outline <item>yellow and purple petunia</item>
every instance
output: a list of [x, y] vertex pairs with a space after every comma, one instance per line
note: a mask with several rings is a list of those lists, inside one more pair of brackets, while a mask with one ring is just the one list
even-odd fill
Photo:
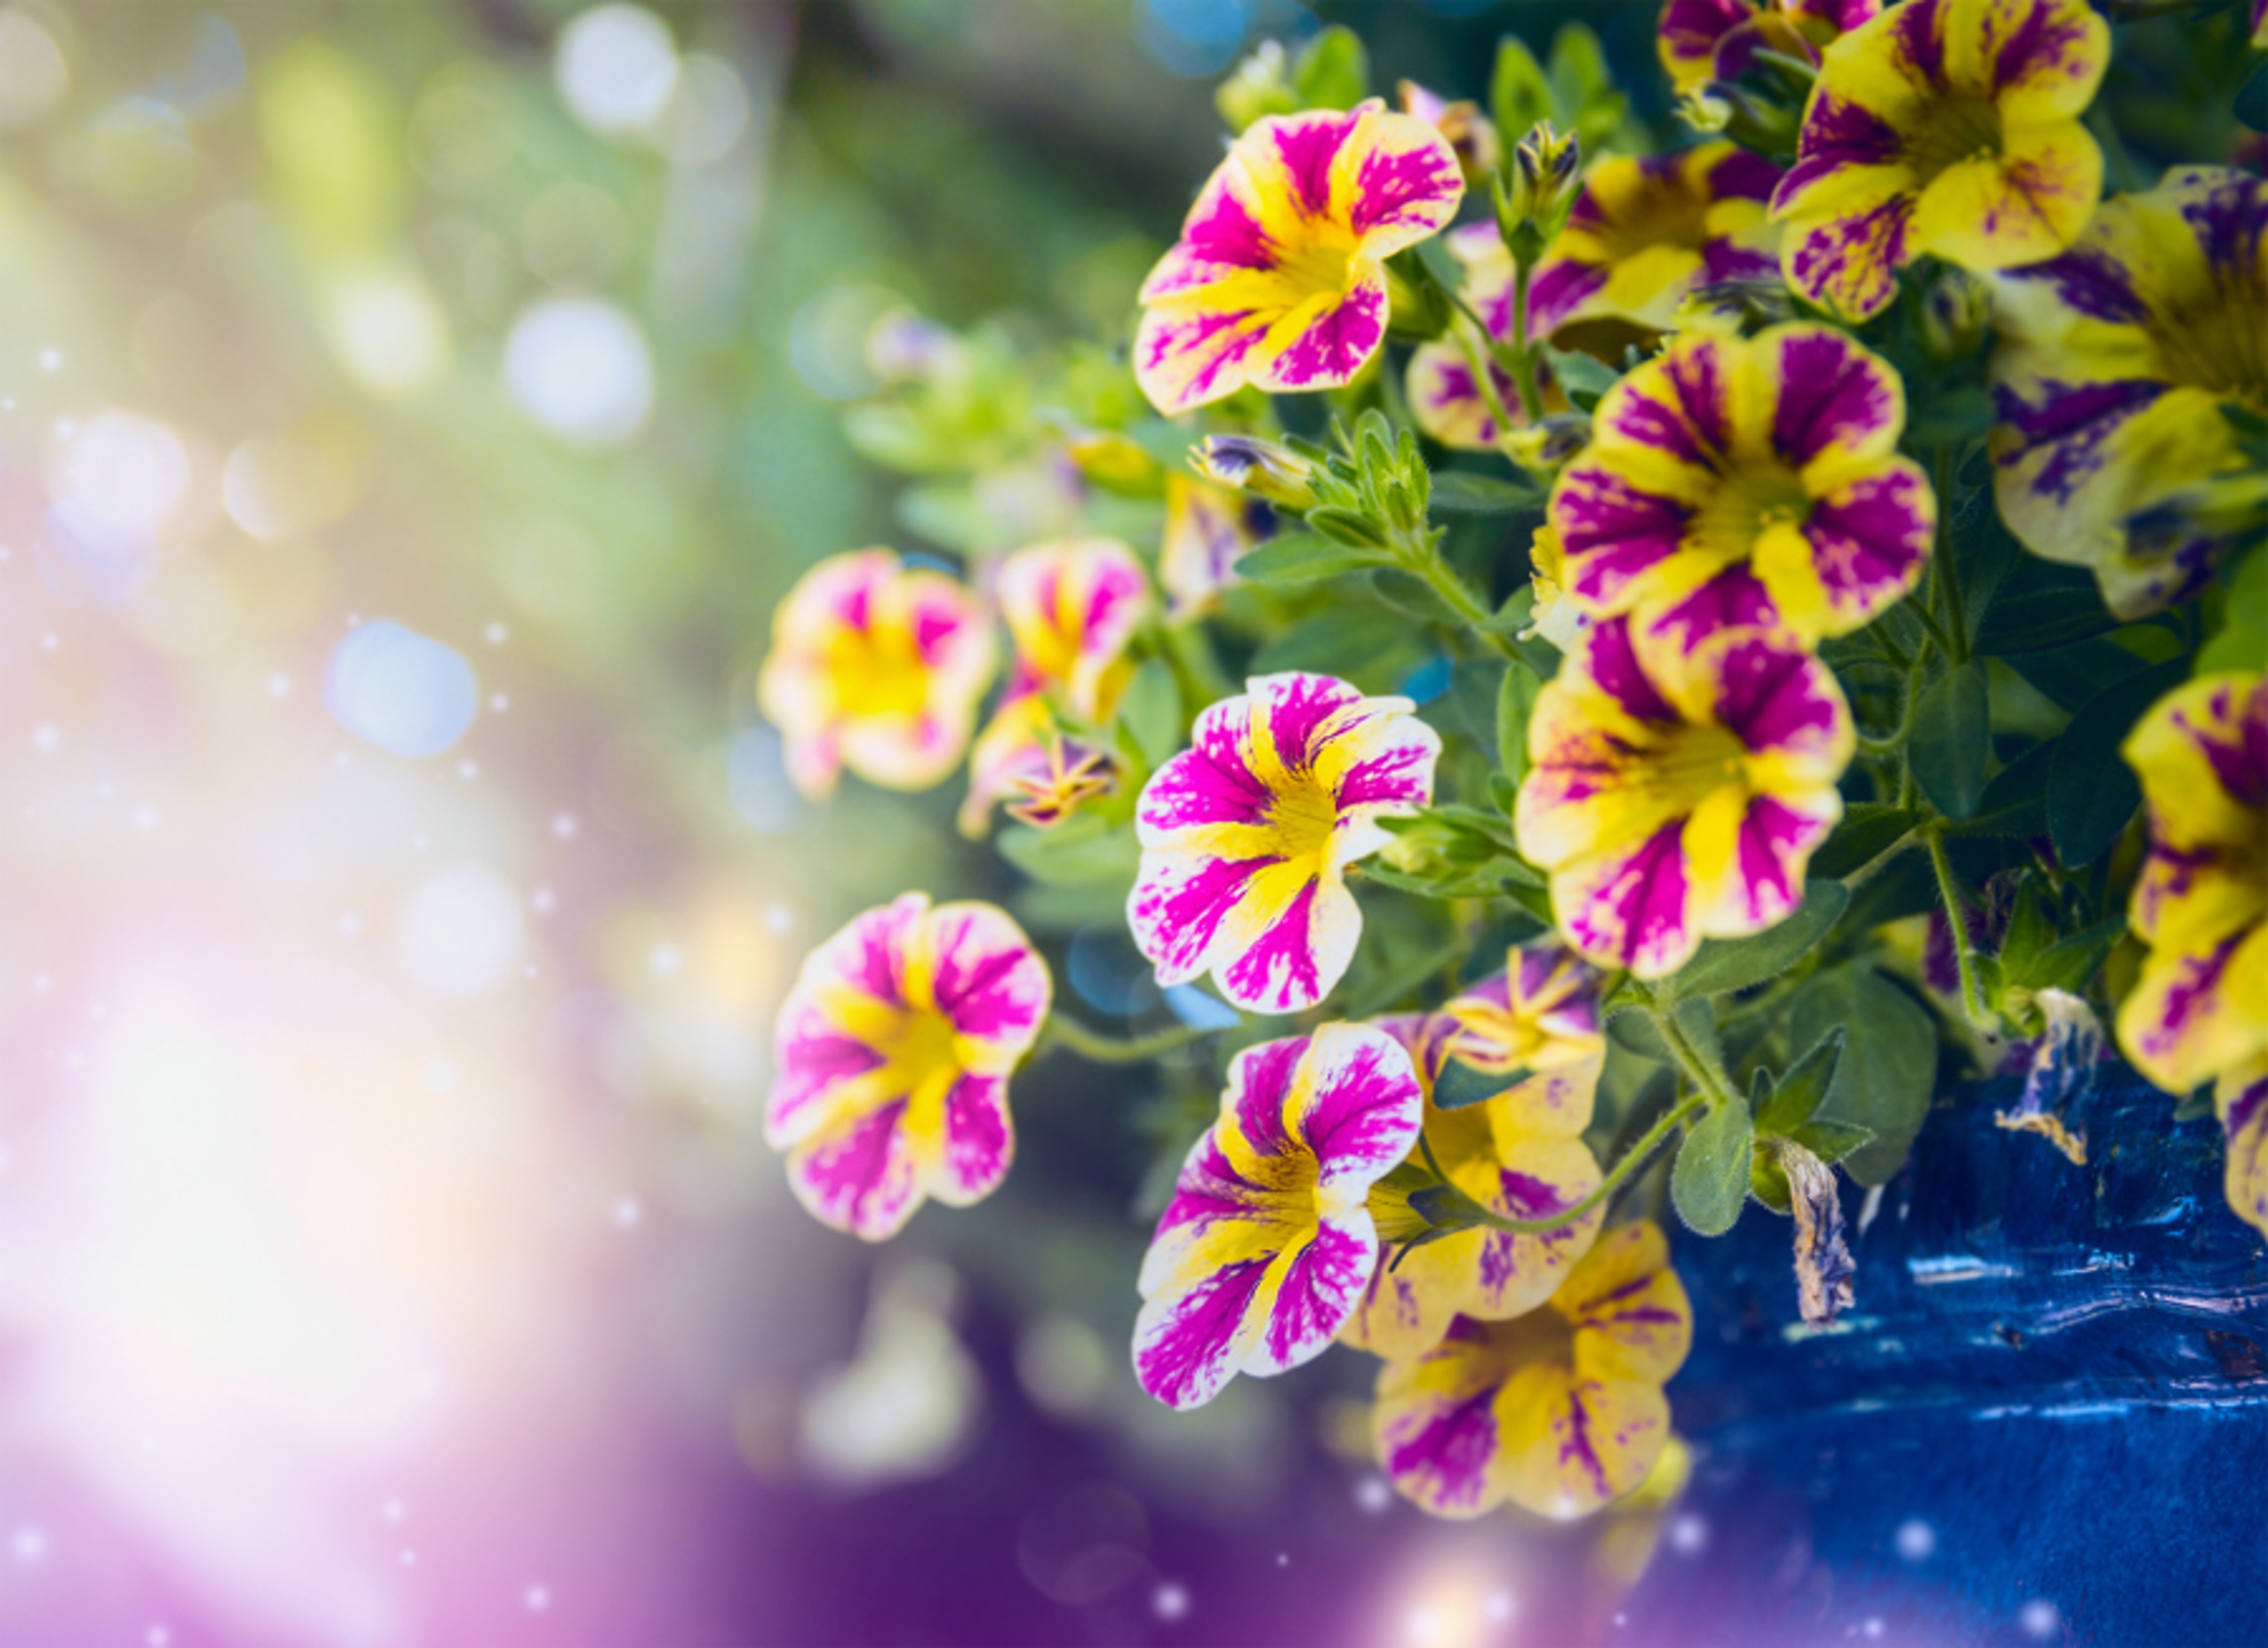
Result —
[[1371, 697], [1332, 677], [1293, 672], [1251, 679], [1245, 693], [1208, 706], [1192, 727], [1192, 746], [1162, 765], [1145, 787], [1136, 814], [1142, 859], [1127, 908], [1133, 938], [1165, 986], [1211, 974], [1229, 1002], [1256, 1013], [1289, 1013], [1314, 1006], [1345, 975], [1360, 934], [1361, 913], [1344, 879], [1346, 868], [1391, 839], [1380, 820], [1412, 813], [1430, 801], [1440, 740], [1404, 697]]
[[1925, 254], [1973, 270], [2003, 269], [2043, 261], [2068, 247], [2089, 222], [2101, 192], [2104, 163], [2097, 143], [2080, 123], [2110, 60], [2109, 26], [2084, 0], [1905, 0], [1829, 44], [1802, 121], [1797, 158], [1773, 195], [1772, 213], [1787, 225], [1781, 254], [1788, 283], [1814, 301], [1854, 320], [1878, 313], [1895, 296], [1899, 270]]
[[1819, 48], [1875, 16], [1883, 0], [1668, 0], [1660, 15], [1657, 33], [1658, 55], [1677, 92], [1688, 92], [1708, 79], [1736, 80], [1752, 63], [1757, 51], [1770, 50], [1801, 62], [1816, 63]]
[[2178, 1094], [2268, 1060], [2268, 677], [2227, 671], [2201, 676], [2161, 699], [2130, 734], [2122, 752], [2139, 778], [2146, 811], [2150, 845], [2132, 898], [2130, 927], [2149, 950], [2139, 979], [2117, 1016], [2118, 1041], [2136, 1067], [2159, 1087]]
[[862, 914], [807, 956], [777, 1018], [775, 1040], [776, 1072], [765, 1114], [767, 1143], [787, 1154], [788, 1178], [799, 1202], [821, 1222], [873, 1241], [895, 1234], [928, 1196], [961, 1207], [985, 1197], [1003, 1181], [1014, 1151], [1006, 1081], [1036, 1037], [1049, 1012], [1052, 984], [1045, 964], [1012, 919], [995, 907], [971, 901], [935, 906], [917, 892]]
[[1174, 475], [1167, 480], [1165, 524], [1160, 546], [1158, 578], [1167, 596], [1170, 615], [1177, 623], [1201, 617], [1218, 605], [1221, 591], [1239, 580], [1234, 563], [1275, 531], [1274, 511], [1263, 501], [1188, 475]]
[[[1720, 283], [1774, 278], [1778, 272], [1779, 229], [1769, 218], [1769, 202], [1781, 174], [1769, 161], [1729, 142], [1718, 139], [1669, 155], [1610, 158], [1592, 167], [1551, 250], [1534, 271], [1528, 301], [1529, 335], [1619, 360], [1625, 343], [1645, 343], [1675, 327], [1680, 308], [1697, 290]], [[1492, 328], [1511, 303], [1508, 256], [1506, 289], [1477, 310]]]
[[1143, 1389], [1175, 1409], [1210, 1402], [1236, 1372], [1269, 1376], [1307, 1363], [1325, 1350], [1359, 1301], [1381, 1254], [1378, 1235], [1366, 1203], [1372, 1184], [1403, 1160], [1418, 1135], [1422, 1107], [1419, 1083], [1403, 1047], [1377, 1028], [1343, 1023], [1324, 1025], [1311, 1036], [1261, 1043], [1233, 1060], [1218, 1119], [1189, 1153], [1138, 1274], [1143, 1304], [1136, 1326], [1132, 1359]]
[[964, 831], [980, 834], [994, 803], [1019, 791], [1020, 779], [1043, 777], [1049, 770], [1049, 733], [1058, 709], [1091, 725], [1108, 720], [1134, 669], [1126, 649], [1152, 606], [1148, 578], [1136, 552], [1116, 538], [1087, 537], [1030, 545], [1010, 555], [999, 566], [995, 595], [1013, 643], [1014, 659], [1002, 703], [971, 750], [971, 786], [959, 820]]
[[1348, 111], [1319, 110], [1259, 120], [1237, 138], [1189, 210], [1180, 240], [1151, 272], [1140, 292], [1143, 313], [1133, 347], [1138, 381], [1157, 409], [1171, 416], [1251, 386], [1275, 393], [1318, 390], [1346, 384], [1378, 353], [1389, 320], [1386, 258], [1436, 233], [1453, 219], [1465, 188], [1456, 152], [1432, 125], [1370, 99]]
[[[1452, 320], [1453, 334], [1419, 344], [1412, 352], [1404, 385], [1413, 419], [1424, 433], [1453, 450], [1499, 449], [1508, 430], [1501, 423], [1521, 428], [1526, 422], [1516, 383], [1484, 341], [1472, 335], [1471, 323], [1461, 315]], [[1443, 243], [1464, 271], [1460, 295], [1498, 342], [1512, 342], [1513, 263], [1496, 224], [1477, 223], [1452, 230]], [[1549, 410], [1565, 411], [1565, 397], [1546, 371], [1539, 369], [1540, 382]], [[1488, 374], [1488, 389], [1483, 389], [1475, 362]]]
[[1773, 926], [1803, 903], [1805, 866], [1843, 813], [1837, 784], [1854, 752], [1851, 711], [1830, 671], [1788, 636], [1752, 630], [1732, 630], [1696, 650], [1637, 648], [1628, 617], [1595, 622], [1539, 695], [1528, 728], [1529, 769], [1515, 800], [1515, 828], [1523, 855], [1550, 873], [1552, 902], [1563, 934], [1586, 957], [1651, 980], [1677, 971], [1705, 937], [1742, 937]]
[[1460, 1316], [1438, 1346], [1415, 1359], [1389, 1362], [1381, 1369], [1373, 1422], [1380, 1466], [1401, 1492], [1432, 1514], [1458, 1519], [1476, 1518], [1507, 1502], [1540, 1515], [1563, 1519], [1588, 1514], [1643, 1482], [1669, 1439], [1669, 1408], [1661, 1388], [1683, 1363], [1691, 1342], [1691, 1309], [1657, 1225], [1641, 1221], [1609, 1231], [1567, 1275], [1545, 1306], [1509, 1321], [1487, 1323]]
[[1892, 367], [1838, 330], [1800, 321], [1771, 327], [1754, 337], [1686, 334], [1610, 387], [1597, 405], [1591, 443], [1556, 482], [1547, 511], [1565, 555], [1564, 587], [1575, 603], [1600, 615], [1632, 612], [1641, 640], [1692, 646], [1727, 627], [1782, 627], [1810, 644], [1862, 627], [1918, 584], [1934, 539], [1937, 502], [1925, 472], [1896, 451], [1906, 418], [1904, 385]]
[[[1580, 1136], [1589, 1123], [1604, 1054], [1596, 973], [1556, 942], [1513, 951], [1507, 973], [1484, 982], [1434, 1015], [1398, 1015], [1379, 1023], [1410, 1050], [1427, 1094], [1423, 1135], [1442, 1174], [1475, 1200], [1510, 1218], [1542, 1218], [1579, 1203], [1601, 1181], [1599, 1166]], [[1604, 1212], [1597, 1209], [1550, 1232], [1531, 1235], [1474, 1228], [1430, 1240], [1376, 1270], [1341, 1335], [1349, 1343], [1393, 1360], [1407, 1359], [1433, 1347], [1458, 1315], [1491, 1321], [1521, 1314], [1541, 1305], [1590, 1247]], [[1432, 1103], [1432, 1083], [1451, 1052], [1462, 1061], [1498, 1074], [1528, 1071], [1523, 1080], [1478, 1105], [1445, 1111]], [[1384, 1182], [1372, 1189], [1372, 1210], [1381, 1230], [1406, 1229], [1412, 1221], [1392, 1203], [1407, 1190]]]
[[774, 613], [772, 647], [758, 679], [759, 706], [784, 737], [789, 776], [799, 791], [815, 800], [831, 793], [844, 766], [873, 783], [896, 790], [922, 790], [942, 780], [958, 762], [968, 742], [976, 705], [996, 667], [996, 645], [983, 608], [962, 585], [939, 571], [908, 569], [890, 549], [874, 548], [831, 556], [808, 570]]
[[1992, 364], [1997, 422], [1991, 438], [1999, 511], [2018, 539], [2042, 557], [2092, 567], [2112, 613], [2132, 620], [2181, 600], [2202, 588], [2233, 541], [2221, 528], [2185, 523], [2166, 504], [2239, 462], [2235, 436], [2220, 409], [2239, 405], [2268, 413], [2268, 181], [2230, 168], [2176, 169], [2154, 189], [2107, 201], [2078, 243], [2064, 256], [1995, 277], [1995, 308], [1999, 340]]
[[2268, 1057], [2226, 1073], [2216, 1085], [2216, 1112], [2225, 1130], [2227, 1154], [2224, 1177], [2226, 1199], [2235, 1214], [2268, 1237]]

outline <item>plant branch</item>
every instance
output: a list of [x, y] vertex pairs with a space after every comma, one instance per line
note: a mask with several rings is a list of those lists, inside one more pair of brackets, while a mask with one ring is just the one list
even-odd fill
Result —
[[1042, 1031], [1035, 1056], [1057, 1046], [1093, 1063], [1116, 1064], [1138, 1063], [1189, 1045], [1214, 1031], [1180, 1024], [1145, 1035], [1123, 1039], [1108, 1036], [1057, 1012], [1050, 1014]]
[[1992, 1015], [1984, 1008], [1977, 982], [1976, 960], [1960, 889], [1943, 842], [1942, 820], [1933, 819], [1920, 830], [1929, 854], [1951, 931], [1964, 1015], [1972, 1027], [1987, 1033], [1992, 1029]]

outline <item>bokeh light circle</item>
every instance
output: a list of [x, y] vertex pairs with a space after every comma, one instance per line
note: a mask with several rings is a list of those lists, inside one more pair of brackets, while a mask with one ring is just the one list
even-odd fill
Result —
[[509, 334], [504, 358], [504, 386], [514, 401], [537, 425], [580, 445], [609, 445], [628, 440], [642, 428], [652, 407], [655, 386], [652, 357], [644, 335], [634, 320], [618, 306], [600, 299], [577, 297], [544, 299], [524, 310]]
[[479, 704], [478, 683], [468, 661], [454, 650], [390, 621], [374, 621], [357, 626], [333, 651], [326, 673], [325, 702], [335, 719], [350, 733], [394, 754], [418, 758], [442, 754], [456, 743], [470, 725]]
[[487, 993], [512, 976], [523, 946], [524, 923], [518, 891], [499, 872], [481, 864], [465, 863], [447, 867], [419, 884], [403, 905], [396, 928], [394, 951], [395, 962], [410, 980], [437, 995], [460, 999]]
[[608, 4], [581, 13], [561, 33], [554, 62], [555, 83], [570, 110], [585, 127], [605, 136], [634, 134], [652, 127], [667, 107], [680, 79], [681, 63], [667, 25], [652, 11], [633, 4]]

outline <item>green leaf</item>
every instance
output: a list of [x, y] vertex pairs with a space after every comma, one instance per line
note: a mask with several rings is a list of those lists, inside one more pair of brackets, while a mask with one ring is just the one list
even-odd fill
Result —
[[2110, 686], [2144, 667], [2145, 659], [2110, 641], [2100, 638], [2076, 642], [2049, 650], [2016, 655], [2008, 664], [2016, 673], [2060, 709], [2072, 713]]
[[1924, 794], [1950, 818], [1965, 819], [1974, 813], [1982, 799], [1990, 751], [1990, 705], [1983, 658], [1972, 658], [1962, 666], [1940, 678], [1924, 695], [1916, 708], [1911, 743], [1911, 770]]
[[1578, 406], [1587, 411], [1605, 392], [1619, 380], [1619, 373], [1594, 357], [1580, 351], [1556, 349], [1544, 345], [1541, 350], [1553, 377]]
[[1593, 151], [1622, 123], [1628, 100], [1615, 89], [1596, 33], [1582, 23], [1569, 23], [1561, 27], [1553, 41], [1550, 77], [1558, 109], [1579, 135], [1587, 151]]
[[1747, 1103], [1735, 1096], [1719, 1104], [1690, 1130], [1678, 1153], [1671, 1177], [1671, 1198], [1682, 1219], [1697, 1235], [1719, 1236], [1733, 1228], [1749, 1196], [1753, 1127]]
[[2033, 747], [1987, 783], [1977, 815], [1955, 827], [1959, 834], [2036, 836], [2047, 834], [2046, 789], [2056, 743], [2049, 739]]
[[1497, 712], [1500, 694], [1500, 679], [1506, 666], [1502, 660], [1491, 657], [1463, 660], [1453, 667], [1449, 695], [1459, 724], [1477, 747], [1484, 751], [1493, 747], [1497, 725]]
[[2056, 941], [2055, 926], [2043, 905], [2036, 879], [2029, 873], [2021, 880], [1996, 959], [2006, 983], [2029, 987], [2029, 970], [2043, 952]]
[[1368, 69], [1366, 50], [1359, 36], [1347, 27], [1335, 25], [1322, 30], [1300, 52], [1293, 70], [1293, 85], [1302, 108], [1346, 110], [1353, 107], [1367, 95]]
[[2075, 993], [2084, 988], [2125, 931], [2128, 923], [2123, 916], [2114, 916], [2064, 938], [2044, 950], [2031, 962], [2021, 984], [2035, 992], [2052, 989]]
[[2268, 63], [2256, 68], [2240, 88], [2235, 99], [2234, 112], [2237, 120], [2257, 132], [2268, 132]]
[[1911, 996], [1864, 962], [1836, 967], [1806, 982], [1790, 1003], [1790, 1044], [1811, 1047], [1838, 1026], [1847, 1037], [1819, 1117], [1870, 1129], [1875, 1138], [1848, 1159], [1847, 1169], [1861, 1185], [1886, 1183], [1902, 1164], [1930, 1107], [1935, 1083], [1938, 1042], [1931, 1015]]
[[1267, 541], [1239, 559], [1233, 570], [1243, 578], [1260, 583], [1291, 583], [1309, 581], [1380, 566], [1386, 558], [1378, 554], [1327, 540], [1313, 533], [1295, 533]]
[[1860, 1125], [1830, 1120], [1814, 1120], [1801, 1126], [1790, 1136], [1794, 1142], [1804, 1146], [1824, 1163], [1833, 1165], [1873, 1143], [1875, 1137], [1872, 1130]]
[[1118, 708], [1118, 721], [1145, 760], [1153, 768], [1162, 763], [1179, 748], [1182, 729], [1179, 689], [1172, 668], [1161, 659], [1152, 658], [1142, 664], [1128, 684]]
[[1804, 904], [1777, 925], [1754, 936], [1734, 940], [1705, 939], [1691, 960], [1661, 986], [1673, 999], [1687, 1000], [1744, 989], [1780, 975], [1827, 936], [1849, 904], [1849, 893], [1837, 881], [1816, 880], [1808, 884]]
[[1002, 829], [997, 840], [999, 851], [1011, 864], [1035, 880], [1061, 887], [1132, 883], [1140, 852], [1130, 824], [1108, 826], [1097, 814], [1084, 814], [1044, 830], [1019, 823]]
[[1972, 488], [1955, 512], [1950, 529], [1951, 545], [1959, 571], [1969, 633], [1975, 635], [1991, 611], [2006, 578], [2021, 558], [2021, 546], [2000, 519], [1990, 483]]
[[1810, 1121], [1828, 1096], [1845, 1041], [1845, 1031], [1838, 1026], [1831, 1029], [1800, 1059], [1770, 1084], [1756, 1109], [1756, 1124], [1760, 1131], [1789, 1136]]
[[1482, 1103], [1528, 1078], [1530, 1072], [1523, 1069], [1499, 1075], [1482, 1071], [1461, 1060], [1452, 1058], [1446, 1064], [1434, 1084], [1433, 1104], [1441, 1110], [1454, 1110]]
[[2152, 703], [2189, 677], [2189, 660], [2178, 658], [2145, 669], [2112, 685], [2087, 702], [2056, 742], [2046, 788], [2047, 822], [2058, 858], [2067, 869], [2088, 864], [2110, 847], [2140, 804], [2139, 787], [2117, 747]]
[[1808, 871], [1814, 878], [1837, 880], [1867, 865], [1906, 835], [1918, 820], [1918, 814], [1911, 810], [1874, 803], [1855, 803], [1846, 806], [1843, 818], [1831, 835], [1814, 854]]
[[1320, 671], [1361, 684], [1365, 676], [1398, 679], [1403, 668], [1420, 657], [1420, 641], [1403, 625], [1391, 621], [1366, 601], [1360, 607], [1341, 607], [1317, 614], [1264, 644], [1250, 660], [1248, 673], [1261, 674], [1295, 670]]
[[[2220, 628], [2200, 652], [2196, 666], [2199, 673], [2234, 670], [2268, 671], [2268, 548], [2260, 548], [2242, 558], [2225, 576], [2226, 601]], [[2254, 77], [2257, 85], [2268, 74], [2268, 65]]]
[[1496, 742], [1502, 775], [1515, 787], [1527, 771], [1527, 731], [1543, 683], [1523, 662], [1509, 663], [1499, 688], [1496, 711]]
[[[1647, 1008], [1633, 1005], [1611, 1012], [1607, 1024], [1609, 1038], [1627, 1050], [1658, 1062], [1675, 1063], [1675, 1055], [1660, 1034]], [[1713, 1012], [1705, 998], [1684, 1001], [1673, 1010], [1675, 1021], [1704, 1060], [1721, 1068], [1722, 1054]]]
[[[1384, 527], [1369, 515], [1359, 510], [1332, 505], [1319, 505], [1308, 510], [1304, 519], [1311, 530], [1335, 544], [1359, 550], [1381, 550], [1388, 543]], [[1378, 555], [1373, 560], [1381, 561], [1386, 557]]]
[[1373, 591], [1388, 604], [1418, 621], [1457, 629], [1462, 628], [1464, 621], [1425, 579], [1397, 568], [1383, 568], [1372, 571], [1369, 581]]
[[2000, 656], [2034, 651], [2105, 633], [2117, 627], [2117, 621], [2104, 607], [2090, 572], [2026, 557], [2010, 572], [1976, 637], [1976, 650], [1980, 655]]
[[1994, 412], [1990, 397], [1982, 385], [1962, 385], [1929, 398], [1916, 412], [1908, 430], [1909, 439], [1918, 448], [1962, 441], [1982, 435], [1990, 428]]
[[1550, 116], [1553, 107], [1551, 87], [1542, 69], [1523, 40], [1508, 35], [1500, 41], [1491, 76], [1490, 99], [1491, 115], [1506, 147], [1516, 143], [1535, 123]]
[[1501, 515], [1539, 510], [1543, 504], [1543, 496], [1533, 485], [1511, 478], [1474, 470], [1435, 470], [1432, 475], [1431, 507], [1433, 512], [1470, 515]]
[[1532, 583], [1524, 582], [1511, 593], [1495, 613], [1475, 627], [1483, 632], [1501, 634], [1516, 632], [1529, 628], [1533, 622], [1534, 591]]

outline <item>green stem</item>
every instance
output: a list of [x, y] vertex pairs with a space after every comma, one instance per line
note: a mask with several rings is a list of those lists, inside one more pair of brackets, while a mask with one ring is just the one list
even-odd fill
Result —
[[1946, 624], [1951, 644], [1948, 658], [1956, 668], [1967, 662], [1969, 655], [1966, 614], [1951, 537], [1952, 494], [1955, 480], [1952, 446], [1941, 444], [1936, 448], [1934, 466], [1938, 507], [1936, 541], [1933, 558], [1947, 600]]
[[1705, 1095], [1696, 1094], [1665, 1114], [1602, 1178], [1592, 1192], [1575, 1203], [1541, 1219], [1519, 1219], [1497, 1214], [1482, 1207], [1476, 1222], [1513, 1234], [1546, 1234], [1573, 1223], [1606, 1201], [1677, 1128], [1708, 1102]]
[[1483, 628], [1494, 614], [1440, 555], [1438, 545], [1429, 529], [1420, 527], [1413, 533], [1398, 536], [1394, 546], [1400, 565], [1425, 581], [1499, 656], [1514, 662], [1521, 657], [1509, 636]]
[[1959, 887], [1944, 845], [1941, 820], [1933, 819], [1922, 830], [1950, 928], [1955, 951], [1963, 1012], [1971, 1026], [1984, 1032], [1993, 1028], [1990, 1015], [1984, 1009], [1977, 979], [1976, 963]]
[[1458, 327], [1457, 338], [1474, 378], [1475, 384], [1499, 431], [1510, 431], [1515, 425], [1496, 386], [1493, 356], [1478, 344], [1471, 334]]
[[1059, 1046], [1093, 1063], [1120, 1064], [1139, 1063], [1189, 1044], [1213, 1031], [1178, 1025], [1145, 1035], [1124, 1039], [1110, 1037], [1057, 1012], [1050, 1014], [1042, 1029], [1036, 1052]]
[[1651, 1005], [1646, 1011], [1683, 1072], [1712, 1109], [1733, 1097], [1712, 1062], [1703, 1056], [1678, 1024], [1673, 1012]]
[[1528, 263], [1516, 256], [1512, 313], [1514, 381], [1529, 422], [1540, 421], [1543, 411], [1539, 382], [1535, 369], [1535, 351], [1528, 336], [1527, 309], [1531, 271]]

